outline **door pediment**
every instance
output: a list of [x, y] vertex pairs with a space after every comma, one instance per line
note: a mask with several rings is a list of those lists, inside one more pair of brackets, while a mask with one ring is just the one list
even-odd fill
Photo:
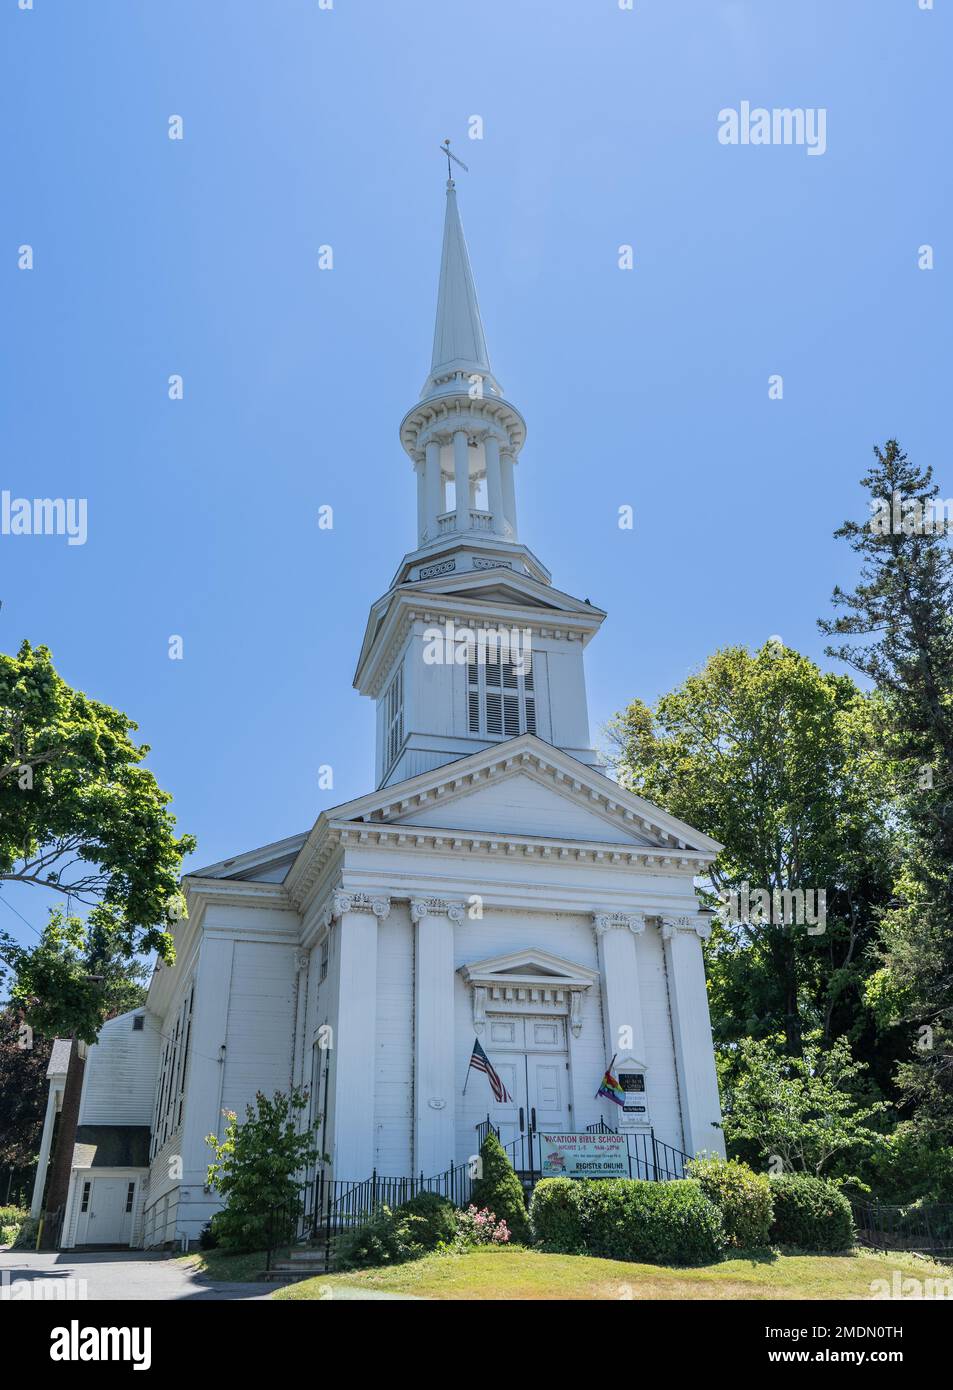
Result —
[[474, 1026], [478, 1035], [485, 1026], [487, 1009], [509, 1012], [531, 1012], [535, 1010], [567, 1015], [574, 1037], [581, 1032], [581, 1004], [583, 994], [600, 980], [597, 971], [535, 948], [531, 948], [465, 964], [457, 971], [471, 988]]

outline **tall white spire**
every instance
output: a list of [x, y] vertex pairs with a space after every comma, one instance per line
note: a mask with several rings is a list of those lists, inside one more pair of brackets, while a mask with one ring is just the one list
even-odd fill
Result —
[[460, 388], [460, 378], [480, 377], [483, 382], [483, 390], [492, 395], [501, 395], [499, 386], [492, 375], [480, 311], [466, 242], [458, 208], [454, 181], [448, 178], [446, 209], [431, 371], [421, 394], [421, 401]]

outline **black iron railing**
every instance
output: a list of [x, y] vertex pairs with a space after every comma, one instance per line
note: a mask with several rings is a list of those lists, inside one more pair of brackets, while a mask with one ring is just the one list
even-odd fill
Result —
[[[332, 1248], [338, 1238], [367, 1224], [385, 1206], [392, 1210], [423, 1192], [435, 1193], [463, 1208], [469, 1203], [478, 1165], [474, 1163], [452, 1165], [444, 1172], [432, 1176], [390, 1177], [373, 1172], [369, 1178], [360, 1182], [331, 1178], [324, 1169], [303, 1185], [295, 1199], [274, 1206], [267, 1218], [265, 1232], [268, 1268], [277, 1249], [297, 1244], [324, 1251], [326, 1269], [330, 1264]], [[626, 1134], [629, 1177], [658, 1181], [684, 1177], [687, 1154], [656, 1139], [653, 1134]], [[531, 1128], [502, 1146], [528, 1192], [541, 1175], [540, 1134]], [[475, 1127], [477, 1152], [491, 1131], [498, 1139], [501, 1133], [488, 1116]], [[617, 1133], [602, 1122], [588, 1128], [589, 1133]]]
[[870, 1202], [853, 1202], [852, 1207], [858, 1244], [881, 1250], [908, 1251], [947, 1258], [953, 1257], [953, 1204], [933, 1204], [907, 1207]]

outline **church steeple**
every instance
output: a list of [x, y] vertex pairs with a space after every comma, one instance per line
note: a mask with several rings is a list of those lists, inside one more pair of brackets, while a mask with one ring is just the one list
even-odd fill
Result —
[[485, 336], [467, 246], [457, 203], [455, 182], [448, 178], [446, 209], [431, 370], [421, 393], [422, 400], [445, 394], [461, 376], [483, 380], [483, 389], [501, 395], [499, 385], [492, 376]]
[[521, 414], [505, 399], [491, 366], [453, 179], [447, 179], [446, 208], [431, 369], [418, 402], [401, 423], [401, 439], [416, 468], [418, 480], [418, 548], [432, 547], [473, 532], [514, 544], [518, 541], [514, 469], [527, 432]]
[[431, 369], [418, 402], [401, 422], [401, 441], [417, 474], [417, 546], [403, 557], [390, 588], [371, 608], [355, 676], [355, 687], [377, 702], [377, 772], [379, 785], [393, 785], [511, 738], [529, 733], [594, 766], [598, 760], [590, 746], [582, 651], [606, 616], [598, 607], [552, 588], [550, 573], [518, 536], [515, 473], [527, 430], [520, 412], [506, 399], [492, 370], [453, 182], [449, 178]]

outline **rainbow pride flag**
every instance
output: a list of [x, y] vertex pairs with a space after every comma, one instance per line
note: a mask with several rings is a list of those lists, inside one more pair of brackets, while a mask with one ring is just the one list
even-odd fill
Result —
[[596, 1098], [603, 1097], [620, 1106], [624, 1105], [624, 1093], [620, 1084], [612, 1073], [612, 1067], [616, 1058], [614, 1056], [605, 1072], [600, 1085], [596, 1093]]

